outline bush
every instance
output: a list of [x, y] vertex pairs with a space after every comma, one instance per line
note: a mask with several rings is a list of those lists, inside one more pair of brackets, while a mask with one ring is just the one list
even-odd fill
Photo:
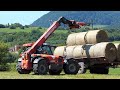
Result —
[[6, 26], [2, 24], [0, 24], [0, 28], [6, 28]]
[[12, 71], [16, 71], [16, 63], [8, 63], [9, 69], [8, 70]]
[[12, 25], [11, 24], [10, 29], [16, 29], [16, 27]]
[[21, 26], [20, 29], [24, 29], [24, 26]]
[[10, 69], [10, 65], [6, 64], [1, 64], [0, 67], [0, 71], [9, 71]]
[[22, 27], [23, 25], [19, 23], [14, 23], [13, 26], [18, 27]]
[[8, 53], [6, 57], [7, 61], [7, 63], [13, 63], [17, 61], [19, 57], [19, 55], [15, 53]]
[[42, 27], [38, 27], [38, 29], [42, 29]]
[[26, 25], [23, 27], [28, 28], [29, 28], [29, 25]]
[[8, 61], [7, 58], [8, 52], [9, 54], [8, 49], [8, 45], [6, 43], [0, 42], [0, 71], [4, 71], [9, 70], [9, 65], [7, 65]]

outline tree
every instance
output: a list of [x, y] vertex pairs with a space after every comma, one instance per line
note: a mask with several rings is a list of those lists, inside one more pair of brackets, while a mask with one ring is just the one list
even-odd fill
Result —
[[16, 29], [16, 28], [13, 24], [12, 26], [11, 24], [10, 29]]
[[23, 25], [19, 23], [14, 23], [14, 26], [17, 27], [22, 27]]
[[0, 42], [0, 64], [6, 64], [7, 62], [6, 61], [6, 57], [8, 53], [8, 45], [2, 42]]
[[0, 28], [6, 28], [5, 25], [1, 24], [0, 23]]
[[8, 63], [7, 56], [9, 52], [8, 51], [8, 45], [6, 43], [0, 42], [0, 71], [5, 71], [10, 69], [9, 65], [6, 63]]
[[26, 25], [23, 27], [28, 28], [29, 28], [29, 25]]
[[20, 29], [24, 29], [24, 26], [21, 26]]

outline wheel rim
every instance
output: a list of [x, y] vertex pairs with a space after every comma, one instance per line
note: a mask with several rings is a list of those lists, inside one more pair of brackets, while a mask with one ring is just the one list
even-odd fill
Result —
[[70, 72], [74, 72], [76, 69], [75, 65], [74, 64], [70, 64], [69, 67]]
[[84, 69], [84, 68], [83, 64], [85, 63], [81, 62], [79, 63], [78, 63], [80, 67], [78, 73], [82, 73]]

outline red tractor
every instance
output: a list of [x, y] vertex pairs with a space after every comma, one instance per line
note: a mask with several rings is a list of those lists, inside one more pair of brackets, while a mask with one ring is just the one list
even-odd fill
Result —
[[33, 43], [26, 44], [22, 45], [28, 48], [22, 53], [20, 58], [18, 60], [17, 69], [18, 73], [23, 74], [28, 74], [32, 71], [33, 71], [35, 75], [36, 74], [44, 75], [48, 73], [52, 75], [56, 75], [60, 74], [63, 69], [64, 69], [65, 73], [68, 74], [77, 74], [79, 69], [79, 66], [77, 62], [72, 60], [70, 61], [68, 61], [64, 60], [64, 58], [60, 56], [54, 56], [53, 53], [55, 46], [48, 45], [46, 42], [45, 44], [45, 42], [52, 33], [59, 27], [61, 23], [66, 24], [71, 28], [69, 29], [77, 28], [81, 28], [79, 27], [87, 25], [86, 23], [82, 22], [77, 22], [73, 20], [67, 20], [66, 18], [62, 17], [61, 17], [51, 25], [48, 29], [37, 41]]

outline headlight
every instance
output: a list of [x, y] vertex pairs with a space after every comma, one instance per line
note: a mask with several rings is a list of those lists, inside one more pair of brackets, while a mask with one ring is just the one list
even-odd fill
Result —
[[18, 61], [22, 61], [22, 58], [19, 58]]
[[22, 55], [22, 58], [24, 58], [24, 55]]

